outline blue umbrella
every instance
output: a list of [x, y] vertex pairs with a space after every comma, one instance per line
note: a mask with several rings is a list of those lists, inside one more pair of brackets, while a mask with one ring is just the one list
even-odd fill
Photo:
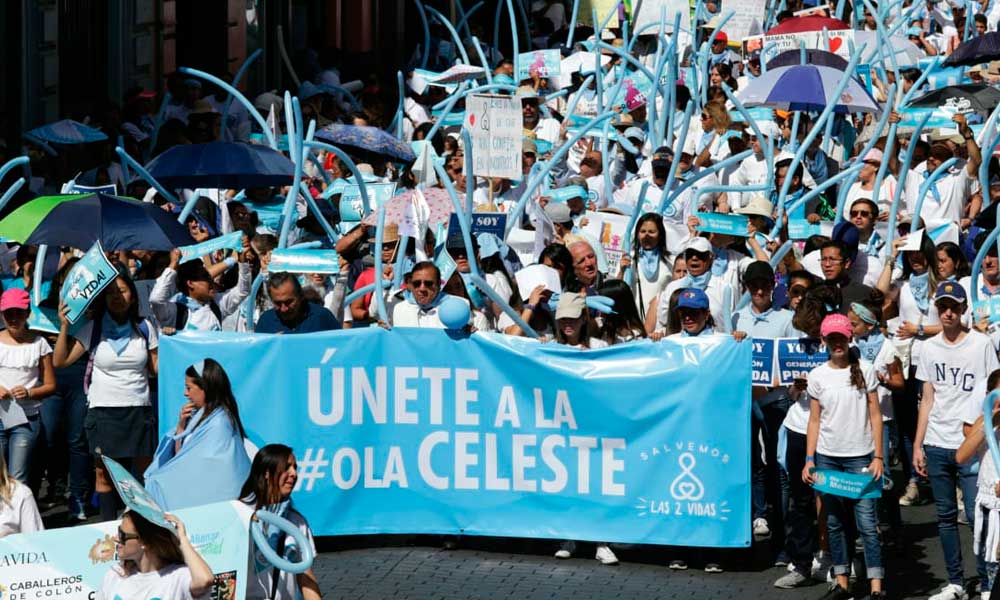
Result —
[[292, 182], [294, 167], [293, 163], [281, 153], [263, 145], [225, 142], [174, 146], [150, 162], [147, 169], [154, 179], [167, 188], [207, 188], [240, 189], [287, 185]]
[[857, 78], [852, 77], [839, 98], [831, 97], [845, 75], [844, 71], [829, 67], [809, 64], [783, 67], [768, 71], [749, 83], [747, 87], [739, 93], [739, 100], [747, 107], [764, 106], [778, 109], [796, 111], [822, 111], [828, 104], [834, 104], [837, 113], [862, 112], [877, 113], [881, 110], [877, 102]]
[[53, 143], [67, 145], [89, 143], [108, 139], [106, 135], [99, 130], [70, 119], [66, 119], [39, 127], [27, 132], [23, 135], [31, 141], [43, 143]]
[[993, 31], [972, 38], [959, 45], [948, 57], [941, 66], [948, 67], [969, 66], [989, 62], [1000, 59], [1000, 32]]
[[372, 126], [358, 126], [338, 124], [331, 124], [316, 131], [314, 137], [340, 147], [349, 147], [356, 152], [367, 152], [385, 156], [408, 162], [415, 160], [416, 156], [408, 145], [382, 130]]

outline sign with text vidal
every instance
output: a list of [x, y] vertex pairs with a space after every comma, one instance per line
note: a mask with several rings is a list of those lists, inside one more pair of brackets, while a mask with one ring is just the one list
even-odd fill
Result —
[[105, 287], [110, 284], [117, 275], [117, 270], [107, 258], [101, 245], [98, 240], [70, 270], [60, 290], [60, 298], [68, 307], [67, 319], [71, 323], [76, 323], [90, 304]]
[[521, 158], [523, 138], [523, 123], [520, 99], [515, 97], [498, 95], [482, 95], [474, 94], [466, 97], [466, 111], [463, 123], [470, 134], [473, 148], [473, 174], [477, 176], [506, 178], [516, 180], [523, 176]]
[[[120, 520], [9, 536], [0, 540], [0, 599], [5, 600], [53, 599], [66, 600], [92, 600], [100, 588], [104, 576], [116, 563], [115, 535]], [[240, 502], [233, 501], [177, 510], [176, 515], [185, 525], [191, 543], [212, 569], [216, 584], [208, 596], [214, 600], [237, 600], [245, 597], [249, 544], [249, 524], [252, 511]]]
[[[752, 346], [725, 336], [631, 343], [590, 352], [516, 337], [482, 333], [455, 337], [442, 330], [372, 328], [292, 336], [194, 332], [162, 339], [160, 350], [160, 424], [169, 428], [183, 403], [183, 376], [192, 356], [211, 355], [227, 370], [250, 441], [258, 446], [277, 441], [293, 446], [300, 468], [293, 499], [317, 535], [412, 533], [487, 535], [740, 548], [750, 544], [749, 439]], [[284, 398], [278, 411], [272, 399]]]

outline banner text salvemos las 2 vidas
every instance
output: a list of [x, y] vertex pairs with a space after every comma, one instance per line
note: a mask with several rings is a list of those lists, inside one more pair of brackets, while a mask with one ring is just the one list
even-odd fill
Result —
[[457, 337], [440, 330], [372, 329], [315, 334], [274, 336], [230, 333], [192, 333], [163, 339], [160, 350], [160, 430], [173, 428], [183, 400], [183, 372], [194, 361], [210, 356], [221, 363], [229, 375], [249, 437], [254, 444], [285, 443], [294, 448], [300, 466], [295, 501], [318, 535], [373, 533], [452, 533], [702, 546], [736, 547], [750, 545], [749, 442], [752, 345], [723, 336], [682, 341], [644, 342], [589, 352], [489, 333]]

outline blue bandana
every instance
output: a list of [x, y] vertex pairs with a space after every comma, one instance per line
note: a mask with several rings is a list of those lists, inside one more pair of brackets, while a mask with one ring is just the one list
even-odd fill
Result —
[[122, 354], [130, 342], [133, 330], [131, 322], [127, 321], [123, 324], [119, 324], [112, 318], [107, 316], [101, 320], [102, 330], [101, 338], [107, 342], [118, 356]]
[[699, 276], [694, 276], [689, 273], [684, 280], [682, 287], [690, 287], [699, 289], [704, 291], [708, 286], [712, 275], [711, 271], [707, 271]]
[[878, 328], [874, 328], [865, 338], [855, 338], [855, 344], [859, 351], [862, 358], [869, 362], [874, 362], [886, 338]]
[[643, 276], [647, 281], [654, 282], [657, 280], [661, 261], [659, 249], [651, 249], [639, 248], [639, 266]]
[[[936, 202], [940, 204], [941, 202], [941, 198], [940, 193], [937, 187], [938, 180], [934, 180], [931, 184], [929, 189], [931, 192]], [[923, 173], [923, 178], [925, 181], [931, 177], [932, 172], [926, 169]]]
[[926, 314], [928, 310], [930, 301], [929, 298], [929, 271], [921, 275], [911, 274], [909, 278], [909, 282], [912, 294], [919, 309], [922, 313]]
[[721, 249], [713, 248], [714, 257], [711, 269], [712, 276], [722, 276], [727, 272], [729, 258], [728, 253], [725, 249]]

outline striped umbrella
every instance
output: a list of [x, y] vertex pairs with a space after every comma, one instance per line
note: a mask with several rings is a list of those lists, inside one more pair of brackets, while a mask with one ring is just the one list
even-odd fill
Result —
[[770, 70], [753, 80], [739, 94], [739, 98], [746, 107], [761, 106], [784, 110], [799, 111], [822, 111], [829, 104], [835, 104], [834, 110], [839, 113], [862, 112], [879, 113], [881, 109], [876, 101], [857, 78], [852, 77], [838, 99], [832, 95], [845, 75], [844, 71], [825, 66], [813, 65], [795, 65]]
[[31, 141], [39, 141], [45, 143], [53, 143], [66, 145], [81, 144], [107, 140], [107, 136], [101, 131], [70, 119], [65, 119], [30, 130], [23, 135]]

